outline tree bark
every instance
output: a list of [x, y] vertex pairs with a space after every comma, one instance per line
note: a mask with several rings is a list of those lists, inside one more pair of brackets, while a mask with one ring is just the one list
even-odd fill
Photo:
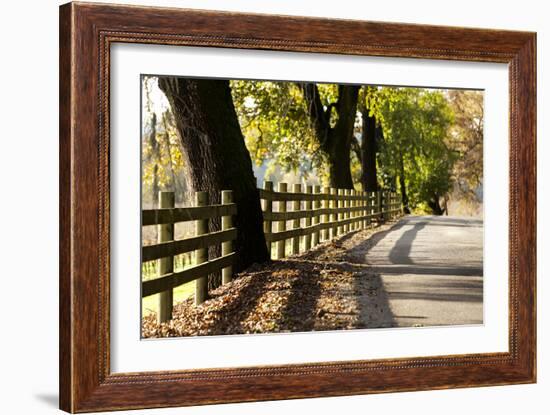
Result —
[[373, 192], [378, 191], [376, 155], [377, 151], [376, 140], [377, 133], [376, 122], [376, 118], [369, 115], [369, 111], [364, 105], [361, 109], [362, 121], [362, 129], [361, 134], [362, 138], [361, 143], [361, 183], [364, 191]]
[[[317, 85], [312, 83], [300, 84], [308, 109], [308, 113], [317, 139], [321, 149], [327, 159], [329, 170], [329, 176], [330, 186], [336, 188], [353, 189], [350, 161], [351, 144], [353, 139], [354, 124], [356, 115], [359, 87], [351, 85], [339, 85], [337, 102], [330, 103], [325, 109], [322, 103]], [[337, 118], [331, 127], [332, 109], [337, 112]]]
[[428, 202], [428, 205], [432, 211], [433, 214], [438, 216], [443, 215], [444, 211], [440, 205], [439, 200], [439, 196], [440, 195], [434, 194], [433, 198]]
[[[237, 214], [233, 223], [238, 231], [237, 238], [234, 245], [237, 257], [233, 268], [235, 272], [240, 272], [252, 264], [267, 261], [269, 257], [263, 231], [263, 219], [256, 179], [253, 173], [252, 162], [244, 141], [232, 99], [229, 82], [225, 80], [201, 80], [170, 77], [160, 77], [158, 86], [165, 94], [172, 108], [178, 133], [182, 144], [184, 161], [190, 180], [191, 191], [208, 191], [211, 204], [220, 203], [221, 190], [233, 190], [234, 201], [237, 205]], [[221, 225], [219, 221], [210, 221], [209, 232], [218, 231]], [[218, 277], [209, 276], [209, 288], [213, 288], [220, 284]], [[221, 255], [220, 247], [210, 251], [211, 256]]]
[[406, 214], [410, 214], [409, 201], [406, 188], [406, 184], [403, 157], [401, 153], [399, 160], [400, 164], [399, 165], [400, 172], [399, 173], [399, 180], [401, 195], [402, 199], [403, 211]]

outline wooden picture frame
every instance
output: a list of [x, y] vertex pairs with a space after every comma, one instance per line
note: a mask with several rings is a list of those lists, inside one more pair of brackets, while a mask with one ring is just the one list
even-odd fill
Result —
[[[536, 381], [536, 317], [535, 313], [536, 227], [536, 33], [280, 16], [100, 4], [70, 3], [60, 7], [60, 408], [69, 412], [82, 412], [327, 396], [526, 383]], [[135, 373], [110, 373], [109, 303], [109, 93], [110, 45], [117, 42], [288, 51], [505, 63], [509, 65], [510, 142], [509, 303], [509, 352], [376, 360], [293, 364], [278, 366]], [[330, 36], [337, 29], [339, 37]]]

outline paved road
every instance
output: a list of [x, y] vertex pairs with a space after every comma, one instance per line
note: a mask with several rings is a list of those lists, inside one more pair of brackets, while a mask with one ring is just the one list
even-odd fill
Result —
[[197, 308], [192, 297], [177, 304], [174, 310], [174, 318], [169, 324], [157, 325], [154, 314], [145, 318], [142, 333], [146, 337], [213, 335], [276, 332], [319, 331], [349, 329], [479, 324], [483, 323], [483, 277], [482, 258], [483, 224], [479, 220], [450, 217], [408, 216], [395, 223], [360, 231], [351, 232], [299, 255], [252, 267], [231, 282], [211, 291], [209, 300]]
[[409, 216], [402, 219], [388, 231], [374, 236], [369, 248], [364, 251], [364, 262], [370, 265], [377, 276], [389, 307], [381, 326], [402, 327], [465, 324], [483, 324], [483, 221], [478, 219], [451, 217], [421, 216]]

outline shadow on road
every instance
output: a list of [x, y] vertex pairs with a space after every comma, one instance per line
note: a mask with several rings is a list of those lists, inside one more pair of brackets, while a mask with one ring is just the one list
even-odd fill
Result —
[[371, 265], [372, 269], [376, 272], [383, 274], [407, 274], [451, 276], [483, 276], [483, 268], [472, 266], [467, 267], [463, 266], [429, 265], [416, 265], [412, 262], [401, 264], [405, 261], [400, 260], [396, 263], [391, 265]]
[[389, 228], [385, 230], [377, 232], [371, 236], [359, 243], [354, 246], [347, 249], [346, 260], [353, 263], [358, 263], [365, 264], [364, 259], [365, 255], [382, 241], [384, 240], [384, 238], [393, 232], [408, 224], [404, 221], [399, 221]]
[[[434, 301], [461, 302], [460, 303], [468, 302], [475, 303], [481, 303], [484, 297], [481, 288], [479, 292], [454, 294], [437, 293], [429, 292], [416, 292], [418, 291], [408, 292], [399, 291], [397, 292], [391, 292], [391, 296], [392, 300], [411, 300]], [[439, 285], [438, 288], [442, 288]]]
[[396, 326], [395, 319], [391, 309], [387, 291], [385, 289], [380, 275], [371, 273], [364, 272], [354, 279], [354, 291], [357, 296], [358, 315], [354, 328], [387, 328]]
[[410, 254], [413, 243], [419, 231], [421, 231], [427, 224], [427, 220], [422, 220], [416, 222], [412, 228], [404, 232], [401, 236], [396, 242], [392, 248], [389, 254], [389, 259], [392, 264], [412, 264], [414, 263], [410, 257]]

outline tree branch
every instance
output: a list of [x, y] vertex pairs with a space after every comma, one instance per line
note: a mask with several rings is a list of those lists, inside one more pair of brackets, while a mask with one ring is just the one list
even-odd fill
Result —
[[312, 83], [298, 83], [298, 85], [302, 91], [305, 99], [310, 120], [316, 136], [319, 140], [322, 147], [326, 147], [327, 143], [328, 135], [330, 128], [329, 120], [327, 120], [326, 113], [320, 98], [319, 91], [316, 84]]

